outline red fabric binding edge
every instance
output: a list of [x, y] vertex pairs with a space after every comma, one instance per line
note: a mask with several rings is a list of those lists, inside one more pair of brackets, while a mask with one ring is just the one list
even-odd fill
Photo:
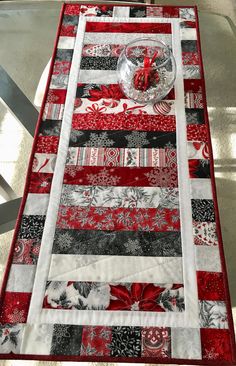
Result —
[[62, 6], [60, 13], [58, 27], [54, 44], [52, 57], [46, 86], [42, 103], [35, 130], [34, 138], [29, 162], [26, 176], [26, 180], [22, 199], [21, 203], [17, 217], [16, 224], [14, 229], [14, 233], [9, 253], [0, 293], [0, 314], [1, 310], [3, 304], [6, 287], [12, 261], [15, 246], [17, 239], [22, 217], [27, 197], [30, 183], [30, 178], [32, 170], [33, 161], [37, 143], [37, 139], [40, 125], [47, 97], [49, 87], [51, 79], [56, 54], [57, 50], [57, 45], [59, 37], [64, 13], [65, 3]]
[[[231, 344], [233, 359], [233, 363], [229, 361], [217, 361], [217, 365], [221, 366], [226, 365], [232, 365], [236, 364], [236, 353], [233, 321], [231, 309], [230, 296], [227, 278], [227, 273], [224, 254], [221, 230], [220, 226], [218, 205], [217, 201], [214, 174], [213, 156], [207, 107], [206, 100], [205, 80], [203, 70], [202, 52], [201, 51], [200, 40], [199, 21], [198, 17], [197, 6], [184, 6], [186, 8], [192, 8], [194, 7], [196, 15], [196, 29], [198, 36], [198, 46], [200, 57], [200, 61], [201, 71], [206, 122], [208, 134], [211, 165], [211, 178], [213, 193], [213, 197], [216, 213], [216, 221], [219, 240], [219, 244], [222, 268], [224, 275], [224, 282], [226, 293], [226, 302], [229, 319], [229, 330], [231, 338]], [[14, 359], [31, 360], [54, 361], [62, 361], [113, 362], [142, 363], [176, 364], [180, 365], [184, 364], [199, 365], [216, 365], [216, 360], [198, 360], [165, 358], [163, 359], [149, 357], [134, 358], [136, 357], [117, 357], [103, 356], [105, 357], [62, 355], [19, 355], [10, 353], [12, 354], [0, 354], [0, 359]], [[30, 158], [29, 167], [27, 172], [25, 188], [18, 215], [13, 238], [8, 258], [0, 295], [1, 299], [4, 293], [9, 273], [14, 247], [18, 232], [25, 203], [30, 180], [29, 181], [33, 161], [35, 146], [36, 148], [36, 140], [45, 104], [53, 67], [57, 46], [64, 10], [66, 4], [76, 4], [74, 3], [63, 3], [61, 11], [53, 53], [50, 69], [42, 105], [36, 127], [33, 145]], [[123, 6], [140, 6], [139, 4], [126, 4]], [[180, 8], [184, 5], [180, 6], [175, 6]], [[110, 4], [114, 6], [118, 4]], [[150, 6], [157, 6], [156, 5], [147, 5]], [[98, 4], [101, 5], [108, 5], [106, 4]]]
[[229, 288], [227, 271], [225, 257], [224, 252], [222, 235], [220, 222], [220, 218], [218, 204], [215, 179], [214, 166], [213, 153], [211, 137], [209, 119], [207, 107], [206, 89], [203, 62], [201, 46], [201, 42], [199, 24], [199, 19], [198, 15], [197, 6], [195, 6], [196, 19], [197, 41], [198, 49], [200, 57], [199, 59], [200, 63], [200, 68], [202, 83], [202, 90], [204, 105], [205, 122], [207, 129], [208, 142], [210, 155], [210, 163], [211, 181], [215, 211], [216, 215], [215, 216], [219, 246], [220, 256], [222, 268], [224, 285], [226, 296], [225, 302], [226, 302], [228, 316], [229, 330], [231, 339], [231, 343], [233, 362], [236, 363], [236, 350], [235, 339], [234, 326], [232, 314], [230, 295]]

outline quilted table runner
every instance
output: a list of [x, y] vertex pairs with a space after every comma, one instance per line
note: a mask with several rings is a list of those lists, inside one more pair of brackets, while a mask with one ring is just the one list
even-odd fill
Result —
[[[0, 358], [88, 361], [137, 362], [216, 365], [232, 365], [235, 361], [234, 336], [216, 198], [211, 145], [208, 122], [196, 7], [91, 5], [65, 4], [62, 9], [48, 83], [35, 137], [22, 206], [20, 211], [2, 288], [0, 315]], [[177, 65], [177, 75], [174, 87], [163, 101], [155, 104], [141, 104], [126, 98], [119, 87], [116, 72], [118, 58], [125, 45], [138, 38], [149, 38], [163, 41], [172, 49]], [[137, 49], [131, 50], [137, 58]]]

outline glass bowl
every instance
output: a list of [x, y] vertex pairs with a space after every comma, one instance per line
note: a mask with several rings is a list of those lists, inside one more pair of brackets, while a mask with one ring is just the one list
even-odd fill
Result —
[[123, 92], [128, 98], [141, 103], [151, 103], [158, 102], [166, 96], [172, 88], [176, 77], [176, 63], [170, 48], [163, 42], [147, 38], [141, 38], [127, 44], [121, 53], [118, 60], [117, 66], [118, 82]]

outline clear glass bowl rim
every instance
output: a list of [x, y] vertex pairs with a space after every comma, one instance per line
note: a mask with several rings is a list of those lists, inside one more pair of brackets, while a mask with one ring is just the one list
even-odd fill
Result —
[[159, 40], [155, 40], [151, 38], [146, 37], [142, 38], [138, 38], [128, 43], [123, 50], [123, 52], [128, 61], [129, 59], [127, 52], [128, 49], [131, 45], [140, 41], [150, 41], [161, 44], [168, 52], [168, 56], [167, 58], [162, 64], [158, 65], [158, 68], [165, 66], [166, 64], [170, 59], [172, 55], [172, 53], [171, 51], [164, 41]]

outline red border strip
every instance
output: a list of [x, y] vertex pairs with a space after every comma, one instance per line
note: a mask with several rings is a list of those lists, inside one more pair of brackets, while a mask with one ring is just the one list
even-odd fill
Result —
[[39, 131], [40, 123], [42, 119], [50, 83], [57, 49], [58, 40], [60, 35], [61, 26], [63, 18], [65, 3], [62, 6], [60, 13], [58, 26], [57, 30], [56, 37], [54, 44], [52, 57], [49, 72], [46, 86], [42, 103], [35, 130], [34, 138], [29, 162], [26, 176], [26, 180], [22, 199], [21, 203], [17, 217], [16, 224], [14, 229], [14, 233], [9, 253], [0, 293], [0, 313], [1, 313], [4, 300], [4, 296], [5, 292], [12, 261], [15, 246], [17, 239], [23, 213], [26, 201], [29, 191], [30, 182], [30, 178], [32, 170], [33, 162], [37, 144], [37, 139]]
[[210, 365], [219, 366], [233, 366], [232, 362], [228, 361], [210, 360], [203, 360], [181, 359], [167, 358], [144, 357], [120, 357], [102, 356], [94, 357], [96, 356], [91, 356], [55, 355], [28, 355], [14, 354], [1, 354], [0, 357], [7, 360], [13, 359], [18, 360], [26, 360], [49, 361], [56, 361], [81, 362], [95, 362], [128, 363], [140, 363], [161, 364], [170, 365], [168, 364], [187, 365], [199, 365], [212, 366]]
[[202, 83], [202, 92], [204, 105], [205, 123], [207, 128], [208, 144], [209, 148], [210, 166], [211, 180], [215, 210], [216, 216], [215, 214], [216, 227], [219, 243], [219, 247], [223, 276], [224, 286], [226, 294], [225, 303], [226, 301], [228, 319], [230, 336], [231, 336], [232, 360], [236, 364], [236, 349], [234, 327], [232, 313], [230, 296], [227, 272], [225, 257], [224, 252], [222, 235], [220, 222], [220, 218], [218, 204], [216, 189], [214, 167], [213, 152], [212, 145], [210, 129], [209, 118], [207, 108], [207, 103], [205, 81], [202, 52], [201, 47], [201, 42], [199, 26], [199, 19], [198, 15], [197, 6], [195, 6], [196, 19], [197, 41], [200, 58], [200, 68]]

